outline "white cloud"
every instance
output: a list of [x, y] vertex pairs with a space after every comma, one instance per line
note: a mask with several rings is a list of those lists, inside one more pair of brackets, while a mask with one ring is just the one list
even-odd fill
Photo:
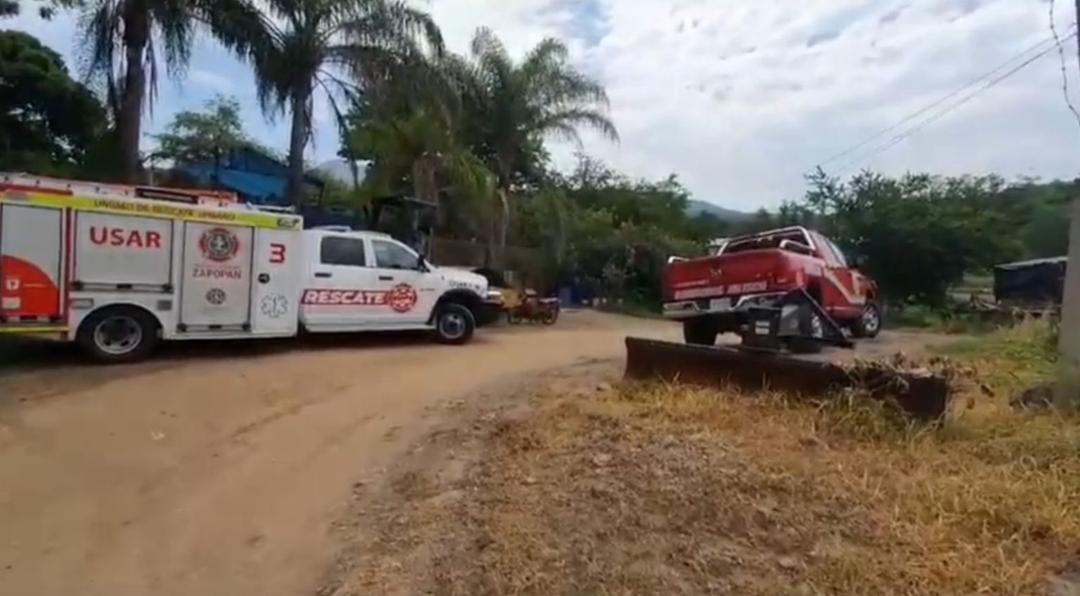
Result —
[[[813, 165], [939, 98], [1048, 36], [1046, 1], [1018, 0], [433, 0], [426, 5], [441, 26], [450, 49], [464, 53], [475, 28], [488, 25], [518, 57], [545, 36], [566, 37], [577, 64], [606, 83], [623, 142], [615, 145], [586, 134], [586, 150], [631, 175], [657, 178], [675, 171], [699, 198], [742, 210], [773, 205], [802, 193], [802, 174]], [[997, 172], [1009, 176], [1073, 177], [1080, 174], [1080, 133], [1061, 97], [1060, 63], [1056, 53], [1043, 58], [897, 146], [860, 164], [897, 174], [910, 169], [951, 174]], [[159, 129], [174, 111], [195, 107], [226, 86], [243, 102], [252, 135], [283, 150], [287, 142], [287, 120], [268, 126], [257, 110], [250, 71], [208, 41], [196, 48], [187, 85], [165, 85], [152, 126]], [[73, 29], [70, 18], [44, 24], [20, 16], [14, 28], [28, 28], [70, 57]], [[336, 132], [323, 104], [317, 105], [317, 144], [310, 157], [320, 161], [336, 153]], [[1064, 31], [1073, 20], [1071, 3], [1058, 0], [1058, 27]], [[558, 164], [570, 165], [572, 148], [553, 144]], [[1074, 40], [1065, 48], [1070, 75], [1077, 75]], [[1080, 104], [1080, 77], [1073, 76], [1074, 99]]]
[[232, 80], [222, 75], [200, 68], [190, 69], [187, 75], [187, 80], [210, 91], [227, 95], [234, 91], [234, 85]]

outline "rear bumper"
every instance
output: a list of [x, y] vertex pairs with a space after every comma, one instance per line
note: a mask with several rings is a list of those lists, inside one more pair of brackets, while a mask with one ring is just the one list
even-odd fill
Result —
[[663, 314], [665, 318], [676, 320], [684, 320], [709, 315], [732, 315], [737, 317], [745, 313], [749, 308], [757, 306], [768, 306], [787, 294], [787, 292], [767, 292], [769, 293], [749, 294], [738, 296], [732, 296], [667, 302], [663, 304]]

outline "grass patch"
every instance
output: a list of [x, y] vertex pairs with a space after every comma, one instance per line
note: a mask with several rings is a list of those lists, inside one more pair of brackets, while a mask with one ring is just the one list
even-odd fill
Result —
[[897, 307], [890, 309], [887, 314], [887, 323], [889, 327], [898, 328], [914, 328], [948, 334], [983, 334], [991, 332], [1000, 327], [1000, 323], [985, 319], [973, 313], [956, 311], [948, 309], [934, 308], [924, 305], [915, 304]]
[[1011, 393], [1034, 384], [1051, 379], [1055, 371], [1058, 357], [1057, 344], [1057, 329], [1046, 319], [1030, 319], [1015, 326], [998, 329], [984, 336], [967, 338], [935, 348], [936, 352], [948, 356], [957, 357], [974, 364], [983, 379], [1000, 390]]
[[[390, 513], [383, 534], [394, 546], [379, 559], [410, 564], [364, 569], [365, 587], [401, 585], [404, 577], [423, 579], [413, 587], [437, 594], [880, 594], [1041, 594], [1080, 566], [1080, 420], [1052, 413], [1016, 413], [1008, 404], [1008, 390], [1021, 379], [1045, 374], [1052, 330], [1037, 323], [996, 332], [976, 343], [959, 343], [946, 349], [960, 366], [974, 370], [974, 382], [964, 383], [949, 420], [933, 426], [915, 424], [887, 404], [852, 395], [816, 404], [793, 400], [779, 394], [693, 388], [670, 384], [633, 384], [537, 398], [533, 414], [508, 421], [492, 420], [465, 482], [452, 488], [461, 496], [450, 505], [424, 500]], [[423, 538], [399, 540], [404, 529], [424, 525]]]

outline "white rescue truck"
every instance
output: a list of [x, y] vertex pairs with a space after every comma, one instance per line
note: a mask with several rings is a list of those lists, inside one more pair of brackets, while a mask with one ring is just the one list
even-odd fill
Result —
[[444, 343], [466, 344], [476, 327], [494, 319], [499, 309], [497, 292], [489, 292], [487, 279], [469, 272], [432, 266], [407, 246], [383, 234], [332, 228], [304, 230], [301, 218], [290, 214], [271, 213], [238, 203], [227, 193], [109, 185], [0, 173], [0, 333], [46, 334], [77, 342], [100, 361], [132, 361], [147, 355], [159, 341], [289, 337], [299, 333], [430, 330]]

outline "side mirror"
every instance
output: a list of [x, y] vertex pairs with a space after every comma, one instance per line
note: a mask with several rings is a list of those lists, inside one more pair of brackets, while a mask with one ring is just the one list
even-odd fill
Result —
[[421, 255], [418, 255], [417, 262], [415, 268], [417, 271], [426, 272], [431, 271], [425, 258]]

